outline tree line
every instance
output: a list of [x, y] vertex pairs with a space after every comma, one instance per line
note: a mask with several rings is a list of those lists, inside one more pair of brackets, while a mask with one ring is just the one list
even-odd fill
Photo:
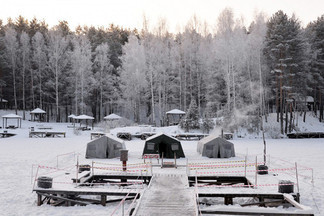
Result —
[[[247, 28], [243, 24], [243, 20], [235, 20], [233, 10], [228, 7], [222, 11], [217, 20], [217, 25], [212, 28], [194, 15], [180, 33], [169, 33], [166, 20], [161, 19], [152, 28], [145, 17], [141, 31], [125, 29], [112, 25], [107, 28], [78, 27], [72, 32], [67, 22], [62, 21], [50, 30], [45, 22], [34, 19], [30, 22], [20, 16], [15, 21], [9, 20], [5, 26], [0, 22], [1, 47], [0, 74], [0, 96], [9, 100], [11, 106], [16, 109], [29, 110], [36, 107], [44, 108], [49, 114], [47, 120], [66, 121], [69, 114], [92, 114], [99, 122], [107, 114], [116, 112], [138, 123], [149, 123], [157, 125], [166, 125], [165, 112], [176, 107], [186, 112], [194, 99], [200, 118], [222, 118], [223, 124], [230, 128], [245, 125], [253, 129], [260, 127], [260, 116], [266, 116], [270, 113], [276, 112], [282, 134], [292, 131], [298, 123], [298, 116], [307, 112], [310, 108], [318, 117], [319, 121], [323, 121], [323, 106], [322, 97], [324, 90], [324, 15], [303, 28], [295, 15], [290, 17], [280, 10], [267, 19], [263, 13], [256, 14], [253, 22]], [[308, 101], [309, 96], [313, 96], [314, 102]]]

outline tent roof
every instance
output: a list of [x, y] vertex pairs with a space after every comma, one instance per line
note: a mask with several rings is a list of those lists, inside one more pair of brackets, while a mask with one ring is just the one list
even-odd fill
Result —
[[87, 115], [82, 114], [84, 115], [80, 115], [73, 118], [75, 119], [86, 120], [92, 120], [95, 118]]
[[10, 118], [14, 119], [23, 118], [21, 116], [14, 114], [8, 114], [1, 117], [4, 118]]
[[104, 117], [104, 119], [109, 120], [117, 120], [123, 118], [118, 115], [113, 113], [109, 115]]
[[72, 114], [67, 117], [69, 118], [75, 118], [77, 116], [73, 114]]
[[219, 143], [225, 144], [229, 143], [227, 144], [232, 144], [231, 142], [227, 141], [227, 140], [220, 137], [218, 137], [214, 134], [213, 134], [209, 136], [204, 138], [198, 142], [201, 144], [203, 144], [203, 145], [208, 143], [212, 141], [212, 140], [216, 140]]
[[33, 110], [29, 113], [36, 114], [46, 113], [47, 112], [39, 108], [37, 108]]
[[167, 135], [163, 133], [159, 133], [157, 134], [156, 134], [146, 139], [146, 141], [149, 141], [163, 135], [168, 137], [178, 142], [179, 142], [179, 140], [173, 137]]
[[178, 109], [175, 109], [171, 110], [165, 113], [168, 114], [176, 114], [181, 115], [179, 114], [183, 114], [187, 113]]

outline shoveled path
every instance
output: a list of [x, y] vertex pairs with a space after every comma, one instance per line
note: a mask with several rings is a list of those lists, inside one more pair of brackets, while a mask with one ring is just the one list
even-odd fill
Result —
[[141, 200], [141, 202], [136, 212], [136, 216], [145, 216], [160, 215], [167, 216], [165, 215], [179, 216], [183, 215], [188, 216], [196, 216], [196, 205], [194, 189], [189, 188], [187, 175], [183, 174], [182, 175], [176, 174], [156, 174], [152, 179], [151, 185], [145, 192]]

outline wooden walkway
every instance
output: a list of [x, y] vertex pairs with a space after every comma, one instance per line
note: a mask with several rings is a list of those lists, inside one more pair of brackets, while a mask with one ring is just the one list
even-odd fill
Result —
[[196, 208], [196, 202], [194, 190], [193, 188], [189, 188], [187, 175], [163, 174], [158, 174], [153, 177], [150, 187], [146, 190], [142, 196], [142, 199], [138, 208], [136, 211], [135, 215], [140, 216], [160, 215], [163, 216], [173, 216], [177, 215], [192, 216], [197, 215]]

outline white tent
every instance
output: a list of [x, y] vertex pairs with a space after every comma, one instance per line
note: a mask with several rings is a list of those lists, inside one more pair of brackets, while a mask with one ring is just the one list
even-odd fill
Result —
[[109, 115], [104, 117], [105, 120], [118, 120], [122, 118], [122, 117], [116, 114], [113, 113]]
[[21, 129], [21, 121], [22, 117], [18, 115], [14, 114], [8, 114], [3, 116], [2, 115], [3, 121], [3, 128], [7, 128], [7, 120], [10, 119], [17, 119], [17, 127], [20, 127]]
[[72, 114], [67, 117], [69, 118], [75, 118], [77, 116], [73, 114]]

